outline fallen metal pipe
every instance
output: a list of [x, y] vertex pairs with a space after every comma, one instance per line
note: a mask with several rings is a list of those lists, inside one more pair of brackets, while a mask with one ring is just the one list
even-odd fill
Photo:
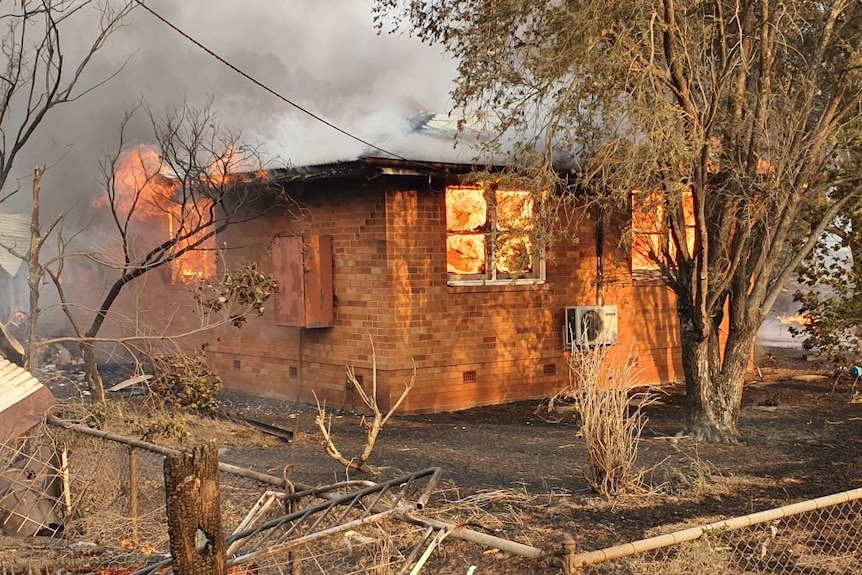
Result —
[[862, 487], [852, 490], [750, 514], [683, 530], [636, 541], [604, 549], [572, 555], [568, 560], [568, 573], [578, 568], [661, 548], [680, 543], [695, 540], [710, 532], [738, 529], [768, 522], [842, 503], [862, 499]]
[[466, 528], [461, 526], [457, 526], [432, 519], [407, 513], [400, 517], [407, 522], [419, 526], [431, 527], [435, 529], [448, 531], [449, 536], [477, 544], [534, 560], [543, 558], [552, 555], [548, 551]]

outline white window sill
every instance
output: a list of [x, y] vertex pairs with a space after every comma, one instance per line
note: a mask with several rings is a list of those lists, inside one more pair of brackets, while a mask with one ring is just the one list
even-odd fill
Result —
[[486, 280], [448, 280], [447, 285], [451, 287], [476, 286], [480, 286], [484, 287], [489, 286], [529, 285], [540, 285], [545, 283], [545, 279], [539, 278], [522, 278], [518, 279]]

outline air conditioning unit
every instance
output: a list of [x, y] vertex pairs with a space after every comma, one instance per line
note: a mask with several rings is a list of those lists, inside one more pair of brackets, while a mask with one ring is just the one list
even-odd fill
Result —
[[565, 318], [563, 338], [564, 349], [569, 350], [574, 346], [578, 347], [604, 345], [610, 345], [618, 342], [618, 313], [616, 305], [608, 305], [604, 306], [573, 306], [565, 308]]

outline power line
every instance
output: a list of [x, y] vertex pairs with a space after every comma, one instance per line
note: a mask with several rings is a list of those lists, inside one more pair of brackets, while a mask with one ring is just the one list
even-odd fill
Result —
[[319, 122], [352, 139], [378, 151], [398, 159], [413, 163], [417, 162], [387, 150], [355, 135], [338, 126], [298, 104], [292, 101], [236, 66], [194, 38], [148, 6], [141, 0], [133, 0], [140, 6], [167, 26], [212, 57], [238, 74], [272, 95]]

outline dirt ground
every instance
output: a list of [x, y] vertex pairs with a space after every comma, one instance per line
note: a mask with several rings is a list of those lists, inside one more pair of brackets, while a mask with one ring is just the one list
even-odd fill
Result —
[[[429, 504], [429, 510], [459, 508], [464, 515], [458, 519], [495, 534], [538, 546], [558, 545], [564, 533], [573, 536], [580, 550], [597, 549], [688, 526], [697, 525], [862, 486], [862, 404], [853, 402], [853, 380], [836, 378], [830, 368], [804, 360], [801, 350], [761, 349], [745, 389], [740, 420], [741, 442], [733, 445], [705, 445], [675, 435], [685, 423], [685, 399], [681, 388], [664, 389], [660, 403], [647, 407], [648, 422], [641, 441], [638, 465], [643, 471], [644, 491], [608, 502], [593, 495], [584, 476], [588, 456], [573, 414], [550, 417], [535, 400], [447, 414], [393, 417], [382, 432], [370, 461], [380, 472], [373, 480], [382, 480], [430, 467], [442, 467], [443, 481]], [[222, 446], [220, 460], [280, 477], [290, 462], [294, 481], [314, 485], [334, 483], [349, 478], [344, 468], [325, 456], [314, 420], [317, 411], [304, 405], [225, 393], [221, 397], [225, 410], [296, 432], [293, 443]], [[546, 573], [547, 567], [508, 561], [475, 546], [462, 547], [435, 572], [464, 572], [463, 565], [480, 565], [479, 573]], [[362, 418], [348, 411], [332, 410], [330, 424], [336, 443], [347, 457], [360, 453], [363, 441]], [[353, 473], [349, 479], [366, 478]]]
[[[646, 536], [670, 524], [695, 525], [862, 486], [862, 404], [851, 402], [853, 380], [838, 379], [828, 367], [804, 360], [801, 350], [759, 350], [757, 366], [745, 388], [740, 422], [741, 441], [734, 445], [704, 445], [674, 435], [685, 425], [685, 399], [682, 388], [667, 389], [659, 404], [646, 408], [649, 419], [643, 435], [638, 462], [644, 471], [645, 493], [611, 502], [594, 497], [584, 476], [588, 456], [573, 415], [563, 415], [556, 423], [533, 401], [474, 409], [456, 413], [392, 418], [382, 433], [371, 461], [384, 478], [433, 466], [442, 467], [444, 479], [439, 497], [449, 500], [480, 497], [504, 490], [523, 499], [548, 501], [533, 509], [533, 517], [520, 516], [518, 520], [575, 537], [580, 549], [595, 549]], [[344, 480], [347, 474], [340, 466], [324, 457], [312, 410], [295, 405], [224, 394], [225, 408], [297, 432], [294, 444], [259, 451], [252, 449], [224, 453], [223, 460], [279, 475], [285, 462], [293, 461], [295, 480], [315, 484]], [[361, 418], [346, 412], [332, 412], [331, 428], [344, 455], [359, 454], [362, 440]]]

